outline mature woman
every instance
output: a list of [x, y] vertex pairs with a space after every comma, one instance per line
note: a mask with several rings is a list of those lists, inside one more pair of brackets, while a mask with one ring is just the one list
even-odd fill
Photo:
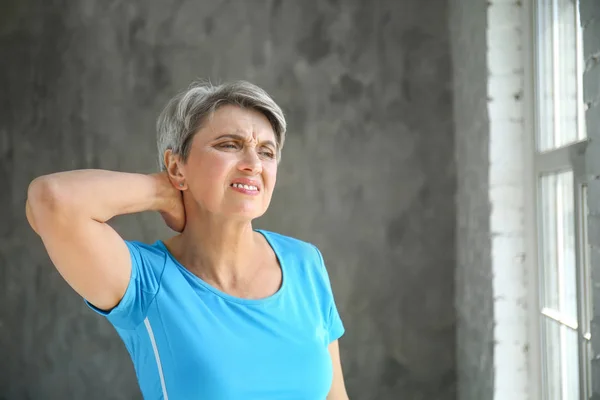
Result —
[[[221, 85], [195, 84], [171, 100], [158, 119], [158, 146], [162, 173], [147, 175], [99, 170], [76, 170], [36, 178], [29, 187], [26, 211], [31, 226], [42, 239], [50, 257], [61, 275], [92, 309], [108, 318], [123, 340], [131, 356], [144, 398], [153, 399], [348, 399], [343, 380], [337, 339], [344, 333], [321, 254], [313, 245], [271, 232], [254, 230], [251, 222], [265, 213], [271, 200], [286, 129], [283, 112], [265, 91], [245, 81]], [[178, 235], [150, 245], [135, 241], [124, 241], [107, 223], [113, 216], [155, 210]]]

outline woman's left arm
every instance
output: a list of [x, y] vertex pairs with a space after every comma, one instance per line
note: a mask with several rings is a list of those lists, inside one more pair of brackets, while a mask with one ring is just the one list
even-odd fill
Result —
[[341, 363], [339, 351], [339, 347], [338, 340], [334, 340], [336, 341], [331, 342], [328, 347], [332, 362], [333, 366], [333, 379], [331, 388], [329, 393], [326, 400], [349, 400], [346, 390], [343, 376]]

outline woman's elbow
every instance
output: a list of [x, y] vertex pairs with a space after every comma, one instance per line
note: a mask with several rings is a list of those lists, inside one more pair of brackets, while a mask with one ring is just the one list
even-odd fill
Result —
[[26, 216], [29, 223], [34, 231], [39, 234], [38, 229], [38, 225], [39, 218], [43, 218], [48, 215], [56, 213], [60, 209], [65, 208], [62, 204], [60, 192], [53, 179], [43, 176], [33, 180], [28, 187], [26, 205]]

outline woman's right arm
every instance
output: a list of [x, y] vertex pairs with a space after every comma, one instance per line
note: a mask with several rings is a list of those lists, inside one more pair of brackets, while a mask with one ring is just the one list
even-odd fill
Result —
[[106, 223], [115, 216], [146, 211], [158, 211], [176, 223], [171, 227], [177, 230], [183, 229], [185, 218], [180, 192], [173, 187], [165, 173], [149, 175], [98, 170], [77, 170], [43, 176], [36, 179], [29, 185], [26, 209], [27, 219], [34, 230], [41, 238], [52, 261], [61, 275], [74, 290], [99, 309], [108, 310], [116, 306], [124, 295], [128, 285], [132, 267], [129, 251], [124, 241], [115, 230]]

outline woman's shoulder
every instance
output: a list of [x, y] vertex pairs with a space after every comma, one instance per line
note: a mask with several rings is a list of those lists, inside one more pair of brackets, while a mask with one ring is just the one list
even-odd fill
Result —
[[[270, 243], [288, 273], [292, 273], [293, 278], [288, 280], [303, 288], [311, 287], [320, 289], [324, 296], [330, 296], [331, 288], [329, 278], [321, 252], [315, 245], [309, 242], [274, 232], [259, 230], [266, 238]], [[304, 284], [310, 280], [310, 285]]]
[[133, 260], [140, 264], [150, 264], [162, 267], [165, 265], [165, 261], [168, 257], [168, 251], [162, 240], [157, 240], [151, 243], [139, 240], [124, 240], [130, 250], [130, 254]]
[[280, 247], [284, 247], [288, 250], [307, 251], [314, 251], [317, 247], [313, 244], [308, 242], [294, 237], [271, 231], [260, 229], [255, 230], [262, 234], [272, 245], [275, 244]]
[[321, 253], [315, 245], [309, 242], [293, 237], [278, 233], [265, 230], [256, 230], [263, 235], [274, 249], [278, 255], [282, 255], [287, 258], [300, 258], [306, 261], [308, 259], [313, 260], [317, 262], [321, 262]]
[[148, 242], [140, 240], [125, 240], [125, 242], [128, 246], [128, 247], [136, 249], [140, 251], [159, 254], [164, 253], [164, 243], [160, 240], [156, 240], [153, 242]]

